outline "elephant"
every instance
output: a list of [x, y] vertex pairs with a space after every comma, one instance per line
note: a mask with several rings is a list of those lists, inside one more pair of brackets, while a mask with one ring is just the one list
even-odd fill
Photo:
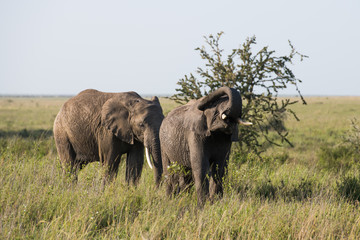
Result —
[[[242, 101], [240, 93], [235, 89], [227, 87], [221, 87], [208, 95], [197, 100], [194, 100], [185, 105], [180, 106], [171, 111], [164, 119], [160, 128], [160, 143], [161, 147], [164, 179], [166, 186], [166, 191], [168, 195], [177, 193], [178, 189], [183, 189], [190, 183], [194, 182], [197, 195], [198, 204], [201, 205], [209, 198], [214, 199], [215, 194], [222, 196], [223, 192], [222, 182], [227, 166], [227, 161], [229, 157], [230, 148], [233, 141], [238, 141], [238, 125], [251, 125], [252, 123], [241, 120], [242, 110]], [[180, 166], [180, 170], [174, 171], [174, 166]]]
[[88, 89], [81, 92], [64, 103], [55, 119], [53, 129], [56, 146], [59, 155], [60, 161], [65, 173], [69, 171], [76, 181], [79, 170], [90, 163], [98, 160], [105, 169], [103, 184], [113, 179], [117, 174], [122, 155], [126, 153], [126, 182], [136, 185], [141, 175], [144, 161], [144, 145], [146, 150], [146, 156], [148, 164], [152, 168], [150, 157], [150, 153], [153, 158], [155, 181], [157, 185], [160, 183], [162, 172], [162, 166], [159, 136], [159, 130], [164, 117], [158, 97], [154, 97], [150, 100], [144, 99], [135, 92], [107, 93], [92, 89]]

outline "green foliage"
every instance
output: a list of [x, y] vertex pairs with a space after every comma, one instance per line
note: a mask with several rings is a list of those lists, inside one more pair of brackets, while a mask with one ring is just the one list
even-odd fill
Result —
[[[225, 57], [223, 56], [224, 50], [220, 48], [219, 41], [223, 33], [221, 32], [214, 36], [205, 37], [206, 44], [211, 48], [209, 52], [205, 47], [195, 48], [200, 54], [201, 58], [206, 61], [205, 68], [198, 67], [196, 72], [200, 79], [196, 78], [192, 73], [188, 75], [178, 81], [179, 88], [176, 89], [177, 93], [171, 98], [180, 103], [185, 103], [192, 99], [198, 99], [223, 86], [231, 87], [236, 89], [242, 94], [243, 102], [243, 118], [254, 123], [253, 127], [248, 128], [241, 127], [239, 133], [240, 143], [248, 149], [254, 150], [258, 153], [262, 151], [261, 148], [265, 140], [266, 141], [276, 145], [285, 142], [292, 145], [287, 137], [288, 133], [285, 128], [283, 122], [286, 113], [289, 113], [298, 119], [295, 113], [288, 107], [297, 102], [289, 99], [278, 100], [278, 93], [290, 85], [294, 85], [303, 103], [306, 104], [298, 88], [298, 84], [302, 81], [297, 79], [288, 65], [293, 63], [297, 56], [302, 60], [306, 56], [298, 53], [289, 40], [290, 52], [288, 55], [280, 56], [275, 56], [275, 51], [271, 50], [266, 46], [256, 53], [253, 52], [252, 48], [256, 43], [256, 37], [249, 38], [238, 48], [232, 50], [230, 54]], [[273, 139], [269, 137], [269, 130], [274, 130], [277, 134], [277, 139]]]
[[4, 157], [15, 157], [13, 156], [20, 157], [26, 155], [33, 155], [39, 158], [43, 157], [51, 153], [56, 152], [56, 148], [52, 143], [52, 139], [47, 137], [40, 137], [39, 139], [29, 138], [25, 138], [14, 136], [15, 137], [4, 138], [0, 138], [0, 154]]
[[325, 145], [321, 147], [317, 155], [318, 155], [319, 160], [318, 162], [318, 166], [325, 169], [338, 171], [344, 169], [349, 169], [353, 164], [353, 154], [352, 149], [347, 146], [341, 145], [340, 145], [333, 147]]
[[337, 184], [337, 190], [340, 196], [351, 201], [355, 201], [359, 202], [360, 200], [360, 175], [356, 176], [347, 175], [343, 177], [342, 177], [340, 181]]
[[191, 169], [189, 169], [175, 162], [174, 163], [170, 163], [172, 164], [168, 167], [168, 171], [171, 176], [173, 174], [180, 175], [184, 176], [191, 175]]
[[300, 182], [296, 182], [294, 185], [288, 186], [290, 187], [281, 186], [282, 190], [282, 195], [284, 199], [291, 200], [296, 200], [300, 201], [311, 198], [313, 196], [314, 188], [314, 183], [312, 180], [303, 178]]
[[298, 171], [305, 172], [302, 168], [296, 169], [287, 165], [286, 162], [289, 156], [287, 153], [282, 153], [264, 157], [260, 157], [254, 153], [242, 154], [238, 152], [234, 152], [230, 160], [228, 169], [228, 175], [225, 181], [225, 188], [231, 192], [235, 192], [244, 196], [251, 196], [253, 195], [262, 200], [277, 200], [281, 199], [285, 201], [304, 200], [312, 197], [315, 190], [316, 185], [314, 180], [308, 177], [310, 173], [299, 174]]
[[257, 186], [255, 190], [256, 196], [260, 197], [262, 199], [274, 199], [278, 189], [277, 188], [269, 179], [268, 181], [262, 182]]
[[321, 147], [318, 153], [319, 160], [318, 165], [322, 168], [336, 171], [353, 168], [358, 168], [360, 161], [360, 129], [357, 122], [356, 118], [351, 121], [351, 125], [349, 130], [345, 131], [342, 135], [342, 142], [334, 146], [325, 145]]
[[344, 143], [348, 144], [358, 157], [359, 159], [360, 157], [360, 127], [357, 119], [355, 118], [351, 120], [351, 126], [349, 130], [344, 134]]

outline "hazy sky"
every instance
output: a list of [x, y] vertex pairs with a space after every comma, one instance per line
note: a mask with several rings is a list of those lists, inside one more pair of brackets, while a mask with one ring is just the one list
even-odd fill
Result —
[[[225, 31], [220, 45], [227, 50], [238, 47], [248, 37], [256, 35], [259, 48], [266, 45], [281, 55], [289, 52], [288, 40], [290, 40], [298, 51], [311, 57], [302, 62], [295, 62], [292, 68], [296, 76], [301, 79], [300, 89], [304, 95], [360, 95], [360, 0], [311, 0], [293, 1], [289, 0], [205, 1], [189, 0], [175, 1], [136, 1], [42, 0], [0, 0], [0, 94], [75, 94], [84, 89], [89, 88], [115, 92], [133, 90], [141, 94], [171, 94], [175, 92], [177, 81], [185, 75], [195, 71], [198, 66], [203, 66], [203, 62], [195, 48], [205, 44], [203, 36]], [[291, 88], [281, 93], [286, 94], [296, 94], [295, 88]]]

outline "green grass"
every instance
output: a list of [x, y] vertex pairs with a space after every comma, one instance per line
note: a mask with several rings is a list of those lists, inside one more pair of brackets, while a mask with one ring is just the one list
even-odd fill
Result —
[[[193, 189], [174, 198], [168, 198], [163, 188], [155, 189], [152, 170], [145, 166], [139, 185], [135, 187], [126, 185], [124, 163], [120, 167], [118, 177], [102, 191], [101, 186], [101, 168], [99, 163], [92, 163], [80, 172], [78, 184], [74, 184], [68, 179], [63, 177], [51, 132], [53, 121], [61, 105], [67, 99], [51, 98], [0, 98], [0, 239], [356, 239], [360, 238], [360, 211], [359, 202], [360, 184], [359, 165], [360, 157], [343, 145], [343, 137], [350, 128], [351, 119], [360, 116], [360, 97], [307, 97], [308, 106], [296, 105], [292, 107], [302, 121], [298, 122], [289, 117], [286, 122], [294, 148], [288, 146], [268, 148], [262, 159], [253, 154], [241, 155], [234, 150], [230, 158], [228, 174], [224, 184], [225, 190], [224, 197], [213, 202], [207, 202], [201, 210], [196, 203], [196, 195]], [[166, 115], [176, 104], [167, 99], [160, 99]]]

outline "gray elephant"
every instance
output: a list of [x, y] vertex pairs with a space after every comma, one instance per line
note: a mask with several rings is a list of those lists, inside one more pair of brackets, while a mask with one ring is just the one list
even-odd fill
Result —
[[[194, 181], [199, 204], [203, 204], [207, 198], [213, 199], [215, 194], [222, 195], [223, 191], [222, 181], [224, 176], [227, 165], [227, 161], [232, 141], [238, 141], [238, 124], [247, 125], [251, 125], [251, 123], [241, 120], [242, 108], [242, 101], [239, 92], [234, 89], [226, 87], [222, 87], [207, 96], [179, 107], [170, 112], [161, 125], [159, 134], [161, 146], [164, 175], [168, 194], [174, 193], [183, 188], [192, 181]], [[180, 170], [174, 171], [174, 166], [180, 166]], [[186, 176], [185, 172], [191, 173]]]
[[159, 101], [157, 97], [153, 97], [151, 101], [143, 99], [136, 92], [110, 93], [106, 93], [91, 89], [80, 92], [77, 96], [70, 99], [63, 105], [56, 118], [54, 124], [54, 136], [57, 149], [64, 171], [69, 171], [77, 178], [78, 171], [90, 162], [99, 161], [105, 168], [104, 184], [117, 175], [118, 167], [123, 154], [127, 153], [126, 164], [126, 182], [137, 184], [140, 177], [144, 161], [144, 145], [146, 149], [146, 155], [148, 162], [151, 168], [150, 153], [153, 157], [156, 184], [159, 184], [162, 173], [162, 167], [159, 137], [159, 129], [164, 117], [162, 111]]

